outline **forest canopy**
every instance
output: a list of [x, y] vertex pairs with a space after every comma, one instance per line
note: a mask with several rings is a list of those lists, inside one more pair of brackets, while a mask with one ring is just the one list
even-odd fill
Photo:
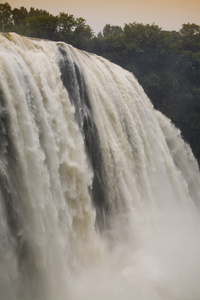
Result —
[[106, 24], [102, 30], [95, 36], [93, 31], [84, 18], [77, 18], [70, 14], [61, 11], [56, 17], [52, 15], [47, 11], [31, 7], [28, 11], [25, 7], [13, 8], [7, 3], [0, 3], [0, 31], [5, 32], [12, 31], [25, 36], [66, 42], [78, 48], [92, 52], [102, 56], [130, 71], [135, 75], [156, 108], [168, 116], [177, 127], [181, 129], [182, 135], [192, 148], [193, 152], [200, 163], [200, 25], [192, 23], [183, 24], [179, 31], [168, 31], [164, 30], [155, 24], [143, 24], [134, 22], [127, 24], [123, 27]]

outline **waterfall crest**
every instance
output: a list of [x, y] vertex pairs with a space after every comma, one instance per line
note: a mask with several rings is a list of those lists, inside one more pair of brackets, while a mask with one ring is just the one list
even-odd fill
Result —
[[198, 166], [189, 146], [182, 140], [180, 132], [165, 116], [156, 111], [133, 75], [99, 56], [78, 50], [64, 43], [25, 38], [13, 33], [0, 34], [0, 237], [0, 294], [3, 300], [71, 300], [96, 299], [185, 300], [200, 299], [199, 279], [200, 275], [199, 207], [200, 193], [200, 176]]

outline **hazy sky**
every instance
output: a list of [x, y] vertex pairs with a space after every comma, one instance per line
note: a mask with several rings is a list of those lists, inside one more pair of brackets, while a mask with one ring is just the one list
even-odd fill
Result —
[[0, 3], [8, 2], [12, 8], [18, 8], [24, 5], [28, 10], [31, 6], [35, 8], [45, 9], [54, 15], [58, 15], [61, 12], [72, 14], [76, 17], [82, 17], [86, 19], [86, 23], [97, 33], [107, 24], [116, 25], [123, 27], [125, 23], [131, 23], [136, 22], [146, 24], [150, 24], [154, 23], [164, 29], [169, 30], [176, 30], [178, 31], [183, 23], [195, 23], [200, 25], [200, 0], [100, 0], [26, 0], [5, 0]]

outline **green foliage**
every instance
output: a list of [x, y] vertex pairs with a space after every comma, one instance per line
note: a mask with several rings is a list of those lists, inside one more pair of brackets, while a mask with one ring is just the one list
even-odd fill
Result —
[[123, 63], [124, 58], [122, 52], [123, 54], [124, 48], [124, 34], [122, 28], [118, 26], [111, 26], [110, 24], [106, 24], [103, 29], [102, 34], [100, 31], [97, 36], [92, 39], [90, 50], [91, 51], [103, 56], [108, 59], [120, 65], [124, 64]]
[[51, 15], [44, 14], [46, 15], [38, 15], [34, 17], [29, 17], [23, 20], [24, 30], [24, 35], [37, 38], [51, 39], [55, 39], [56, 35], [57, 23], [57, 18]]
[[87, 49], [90, 41], [93, 36], [93, 33], [91, 29], [86, 23], [85, 19], [81, 18], [76, 18], [72, 15], [63, 13], [62, 11], [57, 18], [57, 39], [64, 41], [82, 49]]
[[23, 20], [29, 16], [27, 9], [23, 7], [22, 7], [19, 9], [16, 8], [12, 10], [12, 15], [15, 26], [22, 26], [23, 24]]
[[182, 43], [182, 47], [184, 50], [188, 50], [194, 52], [198, 52], [200, 48], [200, 26], [193, 23], [192, 24], [188, 23], [187, 24], [183, 24], [181, 29], [180, 32]]
[[45, 10], [40, 9], [36, 9], [32, 7], [31, 7], [28, 14], [29, 17], [35, 17], [41, 15], [45, 15], [49, 16], [49, 12], [48, 12]]
[[93, 36], [93, 32], [90, 26], [86, 25], [86, 20], [82, 18], [77, 18], [76, 21], [76, 26], [73, 33], [73, 44], [77, 47], [81, 49], [89, 50], [90, 44], [90, 42]]
[[67, 41], [69, 44], [72, 40], [72, 37], [74, 29], [75, 29], [76, 23], [75, 17], [73, 15], [62, 12], [62, 13], [59, 14], [57, 26], [58, 34], [60, 40]]
[[7, 3], [3, 4], [0, 4], [0, 30], [3, 32], [13, 31], [26, 36], [33, 37], [55, 40], [63, 41], [71, 44], [79, 48], [84, 49], [89, 49], [89, 46], [93, 37], [93, 32], [91, 28], [86, 23], [85, 19], [81, 18], [75, 18], [72, 14], [67, 14], [63, 12], [56, 16], [51, 15], [48, 11], [35, 8], [31, 7], [29, 11], [24, 7], [16, 8], [12, 10], [11, 6]]
[[135, 23], [125, 24], [124, 29], [124, 35], [125, 41], [129, 47], [133, 49], [133, 51], [138, 52], [144, 52], [146, 48], [151, 49], [156, 49], [157, 46], [160, 40], [160, 36], [161, 30], [157, 25], [145, 25], [133, 22]]
[[106, 24], [103, 29], [103, 35], [102, 35], [103, 37], [114, 36], [118, 36], [124, 33], [123, 32], [123, 31], [121, 27], [119, 26], [111, 26], [110, 24]]
[[4, 31], [9, 30], [10, 26], [11, 28], [12, 22], [12, 12], [11, 7], [7, 2], [3, 4], [1, 2], [0, 5], [0, 31]]

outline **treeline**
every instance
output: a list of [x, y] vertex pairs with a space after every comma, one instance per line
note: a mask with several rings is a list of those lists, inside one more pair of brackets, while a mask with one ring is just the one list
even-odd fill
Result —
[[200, 164], [200, 26], [196, 24], [183, 24], [179, 32], [175, 31], [167, 31], [163, 30], [155, 24], [147, 25], [136, 23], [125, 24], [123, 28], [107, 24], [99, 34], [95, 36], [92, 30], [83, 18], [76, 18], [72, 15], [62, 12], [58, 16], [54, 16], [43, 10], [32, 8], [28, 11], [25, 7], [11, 9], [8, 3], [0, 4], [0, 31], [13, 31], [26, 36], [64, 41], [73, 45], [78, 48], [93, 52], [106, 58], [120, 65], [124, 68], [134, 73], [155, 107], [169, 117], [177, 127], [181, 129], [182, 134], [184, 138], [191, 146], [196, 157]]
[[10, 5], [6, 2], [7, 3], [0, 3], [0, 32], [7, 32], [12, 31], [25, 36], [44, 39], [48, 39], [58, 41], [64, 41], [73, 45], [81, 49], [87, 49], [89, 42], [92, 38], [93, 34], [92, 30], [89, 25], [86, 24], [86, 20], [83, 18], [75, 18], [73, 15], [62, 12], [57, 16], [51, 15], [48, 11], [35, 8], [31, 7], [29, 11], [24, 7], [16, 8], [12, 9]]

